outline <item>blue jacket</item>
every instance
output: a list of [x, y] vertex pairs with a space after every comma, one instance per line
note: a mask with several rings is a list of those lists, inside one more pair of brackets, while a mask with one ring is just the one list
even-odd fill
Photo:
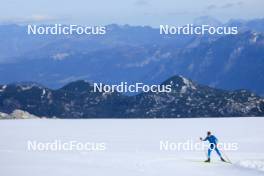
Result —
[[209, 135], [211, 136], [207, 136], [204, 140], [203, 138], [203, 141], [207, 141], [208, 140], [210, 144], [215, 144], [215, 146], [218, 142], [218, 139], [213, 135]]

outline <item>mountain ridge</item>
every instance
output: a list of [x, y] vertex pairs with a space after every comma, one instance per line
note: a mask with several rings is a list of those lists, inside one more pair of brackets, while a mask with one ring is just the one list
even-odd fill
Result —
[[68, 84], [59, 89], [54, 90], [42, 87], [34, 86], [28, 88], [12, 85], [4, 85], [0, 86], [0, 112], [10, 113], [16, 109], [21, 109], [37, 116], [68, 118], [180, 118], [203, 117], [233, 117], [256, 116], [264, 116], [264, 99], [246, 90], [228, 91], [216, 89], [198, 84], [181, 76], [174, 76], [161, 83], [172, 85], [172, 92], [166, 93], [156, 93], [150, 92], [142, 93], [132, 96], [127, 96], [115, 91], [111, 93], [101, 92], [94, 92], [90, 84], [86, 81], [76, 81]]
[[114, 25], [109, 25], [110, 31], [107, 35], [98, 37], [92, 36], [51, 36], [25, 36], [20, 26], [9, 26], [12, 30], [8, 31], [8, 26], [4, 29], [0, 27], [0, 62], [7, 53], [9, 63], [0, 63], [0, 74], [5, 76], [0, 77], [0, 82], [6, 84], [11, 82], [30, 81], [37, 82], [52, 88], [57, 88], [70, 82], [82, 79], [88, 80], [91, 82], [103, 82], [107, 84], [113, 84], [124, 81], [131, 83], [138, 81], [150, 84], [159, 84], [164, 80], [174, 75], [183, 75], [197, 82], [214, 87], [227, 90], [244, 89], [248, 89], [260, 95], [264, 95], [263, 79], [264, 61], [263, 63], [264, 49], [263, 31], [260, 27], [264, 24], [264, 19], [256, 19], [247, 21], [231, 20], [230, 23], [234, 24], [239, 23], [243, 30], [237, 35], [232, 36], [228, 35], [224, 36], [206, 35], [201, 36], [193, 35], [170, 35], [166, 36], [160, 35], [158, 30], [150, 27], [124, 25], [126, 26]]

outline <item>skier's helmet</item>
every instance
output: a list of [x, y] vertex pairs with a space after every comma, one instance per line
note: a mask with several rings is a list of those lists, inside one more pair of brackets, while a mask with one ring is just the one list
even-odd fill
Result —
[[211, 131], [208, 131], [207, 134], [209, 137], [211, 135]]

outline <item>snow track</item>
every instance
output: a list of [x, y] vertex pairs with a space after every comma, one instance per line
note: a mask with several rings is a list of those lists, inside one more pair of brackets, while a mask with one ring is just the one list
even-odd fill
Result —
[[240, 161], [237, 163], [236, 164], [241, 167], [244, 168], [256, 170], [264, 173], [264, 160], [243, 160], [241, 161]]
[[[226, 118], [212, 119], [208, 118], [206, 119], [177, 119], [119, 120], [115, 119], [109, 120], [104, 119], [96, 120], [64, 120], [54, 119], [4, 120], [0, 120], [0, 127], [1, 131], [0, 136], [1, 141], [0, 146], [0, 175], [7, 176], [27, 175], [28, 176], [70, 176], [74, 175], [79, 176], [163, 176], [161, 175], [172, 176], [178, 175], [185, 176], [221, 176], [226, 175], [249, 176], [261, 176], [264, 172], [264, 155], [263, 151], [264, 141], [264, 118]], [[225, 154], [231, 159], [234, 164], [222, 163], [214, 152], [212, 154], [212, 163], [203, 163], [206, 158], [204, 151], [160, 151], [160, 140], [177, 141], [175, 142], [190, 140], [196, 141], [200, 136], [204, 136], [207, 130], [211, 130], [219, 139], [222, 142], [236, 142], [240, 145], [237, 151], [225, 151]], [[97, 152], [77, 151], [27, 151], [27, 140], [36, 140], [41, 142], [57, 140], [66, 141], [71, 140], [97, 142], [106, 142], [106, 151]]]

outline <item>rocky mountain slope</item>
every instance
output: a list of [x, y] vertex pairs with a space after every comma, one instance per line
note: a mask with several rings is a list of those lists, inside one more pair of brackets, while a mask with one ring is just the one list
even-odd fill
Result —
[[[16, 109], [17, 110], [15, 110], [10, 114], [0, 112], [0, 119], [37, 119], [41, 117], [38, 117], [29, 113], [28, 112]], [[43, 116], [42, 118], [44, 118]]]
[[0, 112], [10, 113], [16, 109], [24, 110], [35, 115], [40, 116], [67, 118], [169, 118], [192, 117], [228, 117], [251, 116], [264, 116], [264, 99], [256, 95], [245, 90], [227, 91], [216, 89], [200, 85], [192, 81], [180, 76], [174, 76], [162, 83], [165, 85], [171, 84], [173, 90], [169, 93], [153, 93], [151, 92], [143, 93], [133, 96], [126, 96], [116, 92], [111, 93], [101, 92], [94, 92], [93, 87], [90, 83], [83, 81], [78, 81], [70, 83], [60, 89], [54, 90], [46, 88], [37, 84], [13, 84], [0, 86]]

